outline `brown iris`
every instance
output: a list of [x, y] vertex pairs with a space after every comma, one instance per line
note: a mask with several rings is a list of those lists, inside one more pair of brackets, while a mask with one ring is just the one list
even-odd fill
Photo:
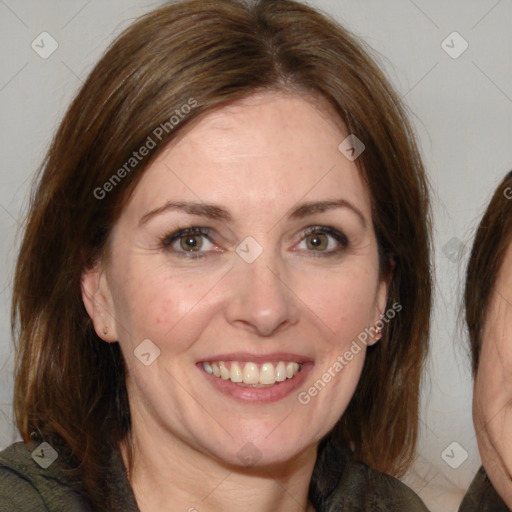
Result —
[[325, 233], [312, 233], [306, 238], [306, 242], [309, 249], [318, 250], [322, 250], [327, 248], [328, 244], [328, 239]]
[[199, 250], [202, 246], [203, 242], [202, 235], [196, 234], [188, 234], [180, 237], [180, 246], [182, 250], [189, 251], [195, 251]]

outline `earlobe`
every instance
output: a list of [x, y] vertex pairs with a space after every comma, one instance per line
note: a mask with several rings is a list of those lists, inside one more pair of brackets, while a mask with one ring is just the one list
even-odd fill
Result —
[[376, 309], [375, 314], [374, 320], [372, 325], [369, 329], [372, 335], [368, 343], [370, 346], [378, 342], [382, 337], [382, 332], [385, 326], [385, 322], [383, 320], [385, 313], [384, 311], [387, 298], [387, 287], [385, 287], [384, 304], [380, 299], [381, 290], [379, 287], [379, 297], [377, 297]]
[[378, 319], [370, 329], [370, 331], [372, 335], [367, 343], [368, 346], [371, 346], [377, 343], [382, 337], [382, 328], [378, 326], [379, 321]]
[[375, 333], [374, 337], [375, 343], [381, 339], [382, 337], [382, 327], [378, 325], [377, 325], [375, 329]]
[[97, 266], [85, 270], [82, 275], [81, 280], [81, 287], [82, 299], [86, 309], [92, 321], [96, 334], [105, 341], [109, 342], [113, 342], [117, 341], [117, 336], [112, 297], [106, 275], [100, 264], [95, 265]]

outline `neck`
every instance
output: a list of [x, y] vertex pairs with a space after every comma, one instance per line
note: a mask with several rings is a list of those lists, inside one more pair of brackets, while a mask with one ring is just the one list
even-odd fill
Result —
[[255, 512], [314, 512], [314, 508], [308, 501], [308, 490], [316, 458], [316, 445], [311, 446], [291, 460], [273, 465], [248, 467], [225, 464], [170, 436], [155, 435], [155, 430], [138, 429], [132, 423], [133, 466], [132, 471], [128, 468], [126, 446], [120, 447], [125, 465], [128, 469], [128, 477], [141, 512], [148, 512], [158, 510], [163, 512], [179, 510], [185, 512], [238, 512], [243, 509]]

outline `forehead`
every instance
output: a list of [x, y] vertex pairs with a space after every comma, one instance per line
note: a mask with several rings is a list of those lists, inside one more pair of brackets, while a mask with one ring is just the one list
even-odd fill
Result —
[[208, 113], [177, 139], [171, 142], [163, 153], [145, 172], [132, 197], [133, 206], [137, 208], [174, 199], [199, 200], [224, 204], [236, 211], [265, 211], [275, 213], [298, 201], [345, 197], [355, 201], [362, 210], [370, 211], [370, 201], [360, 172], [355, 163], [350, 161], [339, 151], [338, 146], [348, 135], [341, 121], [321, 98], [307, 97], [288, 93], [266, 92], [253, 95], [241, 101]]

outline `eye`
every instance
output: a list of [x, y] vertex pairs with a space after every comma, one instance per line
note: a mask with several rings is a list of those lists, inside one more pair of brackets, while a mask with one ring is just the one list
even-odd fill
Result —
[[199, 227], [192, 227], [180, 229], [164, 237], [161, 241], [162, 246], [167, 250], [180, 256], [192, 258], [204, 257], [207, 254], [200, 254], [204, 252], [211, 251], [215, 246], [211, 241], [209, 237], [211, 231], [209, 228]]
[[316, 252], [323, 253], [325, 254], [318, 254], [327, 256], [340, 253], [342, 251], [349, 245], [347, 237], [339, 231], [333, 228], [325, 226], [313, 226], [306, 229], [303, 233], [303, 238], [298, 246], [298, 250], [305, 250], [309, 252]]

